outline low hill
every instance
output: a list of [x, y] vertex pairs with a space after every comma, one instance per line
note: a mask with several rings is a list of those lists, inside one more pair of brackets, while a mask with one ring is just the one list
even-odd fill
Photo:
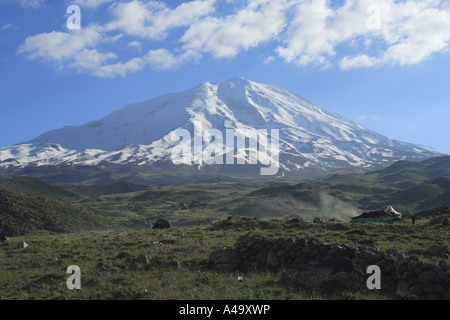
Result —
[[140, 185], [131, 183], [123, 182], [118, 182], [116, 183], [108, 184], [104, 185], [100, 185], [84, 186], [70, 188], [68, 189], [79, 195], [92, 197], [93, 196], [97, 197], [98, 196], [115, 194], [128, 193], [132, 192], [141, 191], [148, 189], [148, 186]]
[[370, 175], [378, 176], [380, 182], [387, 184], [393, 185], [400, 188], [404, 188], [411, 187], [419, 183], [425, 182], [427, 180], [434, 178], [445, 176], [450, 176], [450, 156], [444, 156], [442, 157], [435, 157], [419, 162], [412, 162], [402, 161], [391, 166], [383, 170], [367, 174]]
[[436, 207], [450, 203], [450, 198], [447, 197], [450, 192], [450, 177], [444, 177], [434, 178], [402, 191], [396, 192], [389, 197], [389, 203], [396, 205], [410, 205], [414, 206], [416, 203], [415, 209], [424, 209], [432, 207]]
[[[214, 166], [207, 166], [202, 172], [195, 167], [181, 165], [177, 166], [171, 163], [163, 162], [158, 162], [150, 166], [144, 166], [133, 164], [125, 164], [103, 163], [99, 165], [51, 165], [16, 167], [0, 167], [0, 177], [5, 178], [10, 178], [20, 176], [30, 176], [35, 177], [50, 184], [54, 184], [72, 186], [103, 185], [124, 182], [141, 185], [153, 186], [186, 183], [193, 183], [215, 179], [229, 179], [228, 175], [222, 175], [217, 173]], [[242, 178], [242, 175], [237, 175], [238, 178]]]
[[0, 234], [12, 237], [23, 235], [37, 231], [62, 232], [73, 232], [78, 230], [95, 229], [103, 228], [109, 225], [108, 221], [104, 217], [93, 214], [91, 211], [80, 208], [76, 206], [45, 198], [40, 196], [27, 193], [4, 190], [0, 190]]
[[444, 156], [440, 157], [434, 157], [421, 162], [399, 161], [388, 167], [381, 170], [371, 172], [363, 174], [353, 174], [335, 175], [325, 180], [329, 185], [351, 183], [352, 185], [365, 186], [388, 186], [392, 188], [402, 189], [406, 189], [434, 178], [450, 176], [450, 156]]
[[255, 191], [251, 195], [267, 197], [291, 197], [297, 201], [303, 201], [315, 206], [323, 207], [321, 200], [325, 195], [333, 197], [345, 203], [363, 210], [380, 210], [392, 205], [402, 211], [415, 211], [449, 204], [450, 186], [450, 156], [432, 158], [421, 162], [414, 162], [400, 161], [384, 169], [364, 174], [349, 174], [335, 175], [327, 179], [312, 182], [281, 186], [273, 186]]
[[78, 195], [59, 187], [51, 185], [37, 178], [28, 176], [20, 176], [9, 179], [0, 179], [0, 189], [8, 190], [10, 191], [25, 192], [33, 194], [38, 195], [52, 199], [69, 201], [76, 200], [80, 198]]

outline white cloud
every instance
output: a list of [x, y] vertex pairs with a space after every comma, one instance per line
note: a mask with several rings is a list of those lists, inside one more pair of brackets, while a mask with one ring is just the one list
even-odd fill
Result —
[[156, 50], [150, 50], [145, 57], [145, 61], [154, 69], [165, 70], [174, 68], [182, 61], [177, 59], [174, 55], [167, 50], [165, 49], [160, 49]]
[[168, 31], [174, 28], [190, 25], [202, 17], [207, 15], [213, 12], [215, 0], [196, 0], [182, 3], [174, 9], [170, 9], [162, 2], [151, 1], [145, 2], [138, 0], [134, 0], [130, 2], [124, 2], [115, 4], [112, 10], [115, 17], [115, 19], [107, 25], [107, 30], [120, 30], [132, 36], [156, 40], [162, 40], [166, 38]]
[[4, 25], [0, 28], [2, 31], [5, 31], [9, 29], [15, 29], [16, 27], [13, 23], [9, 23]]
[[29, 59], [42, 60], [53, 63], [58, 67], [62, 67], [66, 66], [75, 69], [77, 72], [90, 73], [109, 61], [117, 58], [117, 54], [110, 52], [99, 52], [96, 48], [100, 42], [107, 42], [114, 41], [119, 37], [104, 37], [99, 26], [93, 26], [71, 32], [54, 32], [40, 34], [28, 37], [22, 45], [18, 48], [18, 53], [26, 55]]
[[100, 53], [94, 49], [85, 49], [74, 55], [72, 63], [68, 66], [75, 69], [79, 72], [84, 72], [97, 69], [100, 66], [104, 65], [108, 61], [112, 59], [116, 59], [117, 55], [113, 53]]
[[[398, 38], [399, 40], [387, 49], [383, 57], [386, 62], [396, 63], [402, 65], [416, 64], [430, 57], [431, 54], [444, 51], [448, 46], [450, 39], [450, 10], [445, 11], [430, 7], [420, 8], [413, 8], [408, 8], [411, 14], [400, 24], [395, 25], [392, 29], [385, 31], [391, 33], [390, 37]], [[408, 6], [399, 6], [396, 10], [397, 12]]]
[[356, 69], [361, 68], [367, 68], [377, 66], [381, 64], [382, 62], [380, 59], [368, 56], [364, 54], [354, 57], [344, 57], [340, 62], [340, 67], [344, 70]]
[[[31, 59], [43, 60], [101, 77], [123, 76], [147, 68], [162, 70], [177, 68], [187, 62], [209, 55], [217, 59], [233, 59], [242, 52], [264, 46], [266, 59], [258, 59], [265, 64], [280, 60], [297, 65], [315, 65], [321, 68], [329, 68], [336, 65], [343, 70], [381, 67], [385, 65], [396, 65], [403, 66], [416, 64], [430, 58], [436, 53], [444, 53], [448, 51], [450, 40], [450, 5], [448, 0], [347, 0], [339, 7], [330, 7], [330, 0], [248, 0], [244, 1], [230, 0], [194, 0], [181, 2], [169, 7], [164, 1], [141, 0], [114, 1], [110, 0], [73, 0], [77, 5], [95, 8], [108, 2], [112, 3], [106, 12], [111, 19], [100, 26], [93, 25], [85, 27], [77, 32], [65, 32], [57, 31], [29, 36], [20, 47], [18, 51]], [[42, 5], [44, 0], [19, 0], [21, 5], [30, 7]], [[112, 46], [121, 39], [123, 46]], [[124, 48], [129, 50], [124, 57]], [[139, 55], [130, 57], [131, 52]]]
[[142, 58], [134, 58], [124, 63], [120, 62], [118, 63], [100, 66], [93, 71], [93, 74], [98, 77], [107, 78], [124, 77], [130, 72], [134, 72], [138, 71], [142, 69], [144, 64]]
[[365, 42], [370, 49], [371, 43], [371, 37], [375, 40], [382, 41], [385, 45], [385, 49], [371, 56], [366, 54], [357, 55], [353, 57], [347, 56], [340, 61], [340, 65], [345, 71], [354, 68], [380, 66], [388, 64], [401, 66], [417, 64], [429, 58], [432, 54], [447, 51], [450, 40], [450, 8], [442, 6], [445, 2], [434, 0], [410, 1], [398, 3], [391, 0], [381, 0], [380, 10], [382, 21], [382, 25], [381, 29], [373, 33], [367, 33]]
[[82, 8], [96, 8], [106, 3], [113, 1], [114, 0], [72, 0], [73, 4], [80, 6]]
[[124, 63], [120, 62], [115, 64], [105, 65], [98, 68], [94, 73], [95, 76], [107, 78], [124, 77], [130, 72], [135, 72], [140, 70], [146, 67], [149, 67], [155, 70], [165, 70], [175, 68], [181, 61], [166, 49], [149, 50], [146, 55], [142, 57], [133, 58]]
[[[355, 47], [357, 39], [369, 40], [373, 33], [370, 29], [368, 22], [371, 17], [368, 13], [368, 8], [373, 7], [374, 2], [371, 0], [358, 0], [346, 1], [343, 6], [333, 9], [329, 5], [329, 1], [325, 0], [309, 0], [301, 2], [295, 6], [294, 12], [294, 16], [289, 25], [282, 45], [277, 48], [277, 52], [286, 62], [301, 65], [316, 64], [325, 66], [329, 65], [334, 58], [338, 54], [337, 49], [338, 45], [346, 44], [350, 47]], [[364, 41], [365, 46], [371, 41]]]
[[18, 53], [25, 54], [32, 59], [41, 59], [51, 61], [63, 62], [66, 60], [70, 60], [80, 52], [87, 48], [93, 48], [99, 43], [102, 37], [99, 27], [94, 26], [71, 32], [58, 32], [54, 31], [49, 33], [45, 33], [27, 37], [24, 43], [19, 48]]
[[266, 58], [263, 60], [264, 65], [265, 64], [270, 64], [274, 61], [275, 61], [276, 58], [274, 56], [270, 56]]
[[285, 25], [285, 10], [287, 1], [249, 0], [247, 6], [234, 14], [229, 15], [223, 18], [209, 17], [198, 21], [191, 25], [180, 40], [184, 44], [184, 48], [201, 52], [211, 53], [216, 58], [230, 58], [235, 56], [241, 51], [256, 47], [262, 43], [273, 39], [277, 37], [283, 29]]
[[142, 43], [138, 41], [131, 41], [133, 42], [129, 42], [128, 45], [130, 47], [141, 47], [142, 45]]
[[[353, 56], [346, 56], [340, 59], [339, 64], [343, 70], [365, 67], [375, 67], [387, 64], [404, 66], [419, 63], [430, 57], [433, 53], [446, 51], [450, 41], [450, 10], [445, 1], [437, 0], [398, 1], [392, 0], [379, 0], [375, 2], [370, 0], [347, 0], [343, 6], [336, 9], [330, 9], [328, 0], [308, 0], [297, 3], [294, 10], [294, 17], [290, 22], [283, 41], [283, 45], [277, 47], [277, 52], [286, 62], [301, 65], [305, 65], [314, 63], [320, 65], [329, 65], [339, 53], [336, 49], [340, 46], [356, 47], [356, 41], [362, 41], [363, 49]], [[374, 21], [379, 21], [379, 28], [370, 28]]]
[[333, 11], [327, 7], [327, 1], [323, 0], [311, 1], [303, 1], [293, 9], [294, 17], [290, 23], [286, 33], [285, 46], [281, 46], [277, 48], [277, 53], [289, 63], [292, 62], [303, 65], [311, 63], [317, 60], [322, 60], [324, 54], [334, 55], [334, 47], [332, 43], [333, 38], [339, 34], [327, 26], [327, 20], [333, 15]]

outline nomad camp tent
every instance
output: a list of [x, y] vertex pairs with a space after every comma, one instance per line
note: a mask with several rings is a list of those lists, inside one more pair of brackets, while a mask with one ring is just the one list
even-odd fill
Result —
[[393, 220], [397, 220], [402, 218], [402, 214], [401, 213], [396, 211], [392, 206], [388, 206], [385, 210], [366, 212], [357, 217], [353, 217], [350, 222], [381, 222]]

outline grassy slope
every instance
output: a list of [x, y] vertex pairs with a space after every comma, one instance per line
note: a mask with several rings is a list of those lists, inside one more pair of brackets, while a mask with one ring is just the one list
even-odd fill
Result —
[[27, 234], [36, 231], [61, 232], [73, 232], [77, 230], [111, 227], [112, 225], [106, 218], [92, 213], [91, 211], [72, 205], [54, 200], [31, 194], [5, 190], [0, 190], [0, 233], [9, 236], [15, 236]]
[[147, 186], [123, 182], [117, 182], [112, 184], [100, 185], [82, 186], [66, 188], [70, 191], [81, 196], [88, 197], [97, 197], [103, 195], [119, 194], [123, 193], [127, 193], [144, 190], [148, 188]]
[[57, 200], [74, 201], [80, 199], [79, 195], [76, 194], [59, 187], [51, 185], [37, 178], [26, 176], [20, 176], [10, 179], [0, 179], [0, 189], [21, 192], [25, 192]]
[[274, 197], [288, 194], [297, 199], [313, 203], [319, 199], [322, 193], [335, 197], [356, 207], [363, 210], [373, 210], [384, 208], [388, 205], [392, 205], [403, 211], [412, 211], [445, 204], [450, 205], [446, 197], [450, 191], [450, 157], [437, 157], [421, 162], [414, 162], [400, 161], [389, 167], [382, 170], [364, 174], [353, 174], [335, 175], [327, 179], [308, 183], [300, 183], [294, 186], [286, 187], [271, 187], [264, 190], [265, 195]]

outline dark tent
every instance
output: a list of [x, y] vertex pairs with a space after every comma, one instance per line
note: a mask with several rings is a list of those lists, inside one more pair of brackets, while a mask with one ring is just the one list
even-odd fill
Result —
[[385, 210], [366, 212], [359, 216], [351, 218], [351, 222], [380, 222], [394, 220], [399, 219], [403, 216], [398, 212], [390, 206]]

